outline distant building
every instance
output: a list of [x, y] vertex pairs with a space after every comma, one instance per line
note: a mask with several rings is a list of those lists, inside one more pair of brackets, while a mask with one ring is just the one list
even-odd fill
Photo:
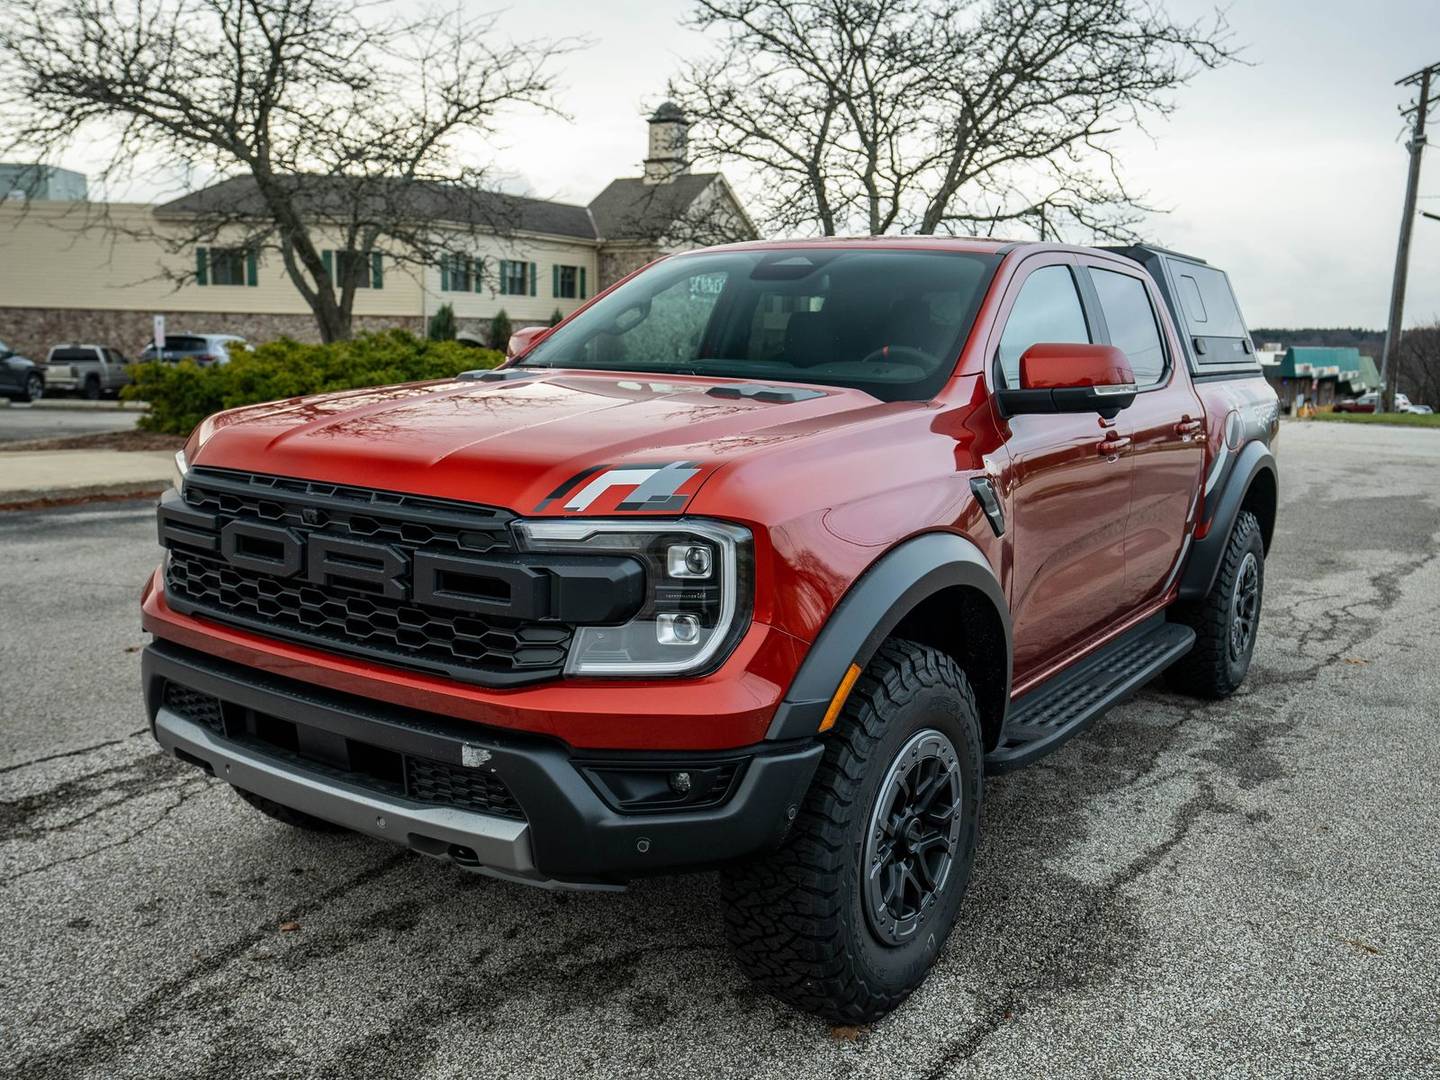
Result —
[[[29, 355], [42, 355], [56, 342], [84, 340], [137, 352], [152, 334], [152, 315], [163, 314], [171, 331], [238, 333], [258, 342], [285, 335], [301, 340], [319, 340], [314, 318], [275, 254], [245, 249], [242, 234], [179, 250], [162, 239], [168, 227], [181, 240], [208, 214], [235, 214], [259, 199], [252, 179], [235, 177], [160, 205], [85, 202], [82, 177], [79, 201], [61, 201], [51, 194], [0, 202], [0, 340]], [[651, 118], [643, 175], [614, 180], [586, 206], [498, 194], [484, 196], [501, 227], [478, 236], [457, 224], [455, 251], [427, 268], [398, 261], [381, 249], [367, 254], [352, 324], [357, 331], [401, 327], [420, 334], [441, 304], [452, 304], [460, 331], [484, 337], [493, 316], [503, 308], [516, 326], [547, 322], [556, 309], [566, 315], [595, 293], [662, 254], [706, 244], [754, 238], [758, 233], [722, 174], [690, 171], [687, 121], [676, 105], [665, 103]], [[447, 222], [474, 220], [476, 197], [459, 198], [447, 185], [412, 183], [403, 196], [418, 218], [443, 231]], [[324, 200], [336, 177], [295, 177], [315, 200]], [[59, 191], [62, 170], [51, 170], [41, 191]], [[332, 264], [344, 254], [337, 239], [322, 255]], [[192, 274], [193, 279], [176, 288], [176, 274]]]
[[88, 194], [87, 177], [81, 173], [46, 165], [18, 163], [0, 163], [0, 199], [59, 201], [84, 201]]
[[1373, 359], [1350, 347], [1293, 346], [1278, 353], [1269, 344], [1258, 350], [1264, 372], [1279, 396], [1282, 409], [1292, 411], [1299, 397], [1321, 409], [1339, 401], [1379, 389], [1381, 385], [1378, 370]]

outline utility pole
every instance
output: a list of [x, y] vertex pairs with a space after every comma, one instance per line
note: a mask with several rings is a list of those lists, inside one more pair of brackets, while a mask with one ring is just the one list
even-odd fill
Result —
[[1415, 116], [1410, 140], [1407, 145], [1410, 155], [1409, 170], [1392, 286], [1392, 292], [1381, 367], [1382, 397], [1377, 411], [1393, 412], [1398, 372], [1398, 361], [1411, 236], [1416, 210], [1421, 162], [1426, 141], [1426, 126], [1432, 80], [1440, 77], [1440, 63], [1435, 63], [1400, 80], [1396, 86], [1419, 85], [1419, 90], [1415, 105], [1401, 111], [1403, 116]]

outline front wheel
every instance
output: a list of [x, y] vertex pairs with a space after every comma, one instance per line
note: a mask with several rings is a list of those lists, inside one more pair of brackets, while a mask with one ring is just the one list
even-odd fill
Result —
[[23, 390], [18, 399], [21, 402], [32, 402], [42, 399], [44, 392], [44, 383], [42, 377], [34, 372], [26, 377]]
[[1177, 690], [1202, 698], [1221, 699], [1233, 693], [1247, 675], [1257, 639], [1264, 584], [1264, 541], [1258, 517], [1246, 510], [1237, 516], [1211, 590], [1203, 599], [1177, 604], [1171, 616], [1195, 630], [1196, 640], [1193, 649], [1167, 671], [1167, 679]]
[[975, 854], [982, 787], [981, 735], [974, 694], [964, 674], [949, 656], [913, 642], [898, 640], [884, 644], [857, 684], [834, 731], [828, 735], [825, 755], [786, 845], [774, 853], [727, 871], [722, 877], [728, 938], [739, 962], [760, 986], [796, 1007], [838, 1023], [869, 1023], [894, 1009], [925, 979], [955, 923]]

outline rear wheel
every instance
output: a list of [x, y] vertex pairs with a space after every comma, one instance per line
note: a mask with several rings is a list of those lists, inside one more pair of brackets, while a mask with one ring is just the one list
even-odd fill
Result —
[[40, 400], [44, 393], [44, 383], [42, 377], [37, 373], [32, 372], [26, 377], [23, 390], [18, 399], [21, 402], [29, 402]]
[[85, 399], [90, 400], [98, 400], [101, 396], [101, 384], [98, 377], [93, 375], [86, 378], [83, 385], [82, 392]]
[[1200, 600], [1177, 604], [1171, 616], [1196, 630], [1196, 643], [1190, 652], [1167, 671], [1167, 680], [1178, 690], [1202, 698], [1219, 699], [1229, 696], [1245, 678], [1252, 658], [1258, 631], [1264, 584], [1264, 543], [1259, 519], [1247, 510], [1238, 515], [1210, 592]]
[[951, 657], [910, 641], [890, 641], [881, 648], [852, 693], [785, 847], [723, 874], [727, 934], [739, 962], [759, 985], [796, 1007], [838, 1023], [869, 1023], [895, 1008], [925, 979], [955, 922], [976, 851], [982, 780], [980, 726], [972, 688]]
[[341, 833], [349, 831], [342, 826], [288, 807], [258, 795], [239, 788], [232, 789], [245, 801], [265, 815], [284, 824], [305, 830], [323, 833]]

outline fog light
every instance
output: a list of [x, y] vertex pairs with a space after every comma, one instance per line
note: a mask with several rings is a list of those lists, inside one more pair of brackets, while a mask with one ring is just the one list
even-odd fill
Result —
[[683, 795], [689, 792], [692, 787], [692, 779], [689, 771], [678, 771], [670, 774], [669, 779], [669, 786], [676, 794]]
[[711, 576], [713, 562], [712, 551], [707, 545], [686, 545], [670, 545], [667, 550], [667, 570], [670, 576], [676, 578], [707, 578]]
[[680, 645], [687, 646], [696, 644], [700, 636], [700, 622], [698, 617], [692, 614], [658, 614], [656, 618], [656, 629], [657, 641], [664, 645]]

